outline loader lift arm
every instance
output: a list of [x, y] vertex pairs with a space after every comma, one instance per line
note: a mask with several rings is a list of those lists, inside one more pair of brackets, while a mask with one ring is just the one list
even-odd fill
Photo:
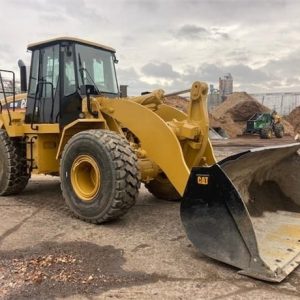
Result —
[[[182, 197], [183, 196], [190, 173], [190, 168], [186, 162], [186, 158], [193, 163], [193, 166], [199, 166], [202, 164], [211, 164], [215, 163], [211, 145], [208, 139], [208, 118], [206, 106], [207, 86], [205, 83], [195, 82], [192, 87], [191, 92], [191, 100], [189, 110], [188, 119], [184, 121], [180, 121], [174, 120], [170, 122], [165, 122], [161, 117], [145, 106], [134, 101], [126, 100], [99, 99], [102, 112], [116, 120], [135, 134], [140, 140], [142, 149], [146, 151], [146, 155], [162, 169]], [[179, 142], [184, 140], [183, 147]]]

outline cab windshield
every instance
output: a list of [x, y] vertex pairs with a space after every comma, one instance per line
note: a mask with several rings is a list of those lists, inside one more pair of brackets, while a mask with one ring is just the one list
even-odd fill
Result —
[[100, 49], [82, 45], [76, 43], [76, 50], [77, 70], [78, 74], [79, 86], [84, 85], [94, 85], [97, 91], [100, 93], [118, 94], [118, 87], [115, 70], [114, 63], [114, 53]]

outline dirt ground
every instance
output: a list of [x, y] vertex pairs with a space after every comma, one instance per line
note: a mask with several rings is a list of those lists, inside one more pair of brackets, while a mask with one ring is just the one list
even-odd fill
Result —
[[[179, 211], [180, 203], [157, 200], [142, 187], [136, 206], [120, 220], [100, 226], [88, 224], [74, 218], [67, 208], [61, 196], [59, 178], [44, 176], [34, 176], [23, 194], [12, 197], [1, 197], [0, 202], [0, 299], [187, 299], [300, 299], [300, 268], [293, 272], [282, 284], [271, 284], [252, 279], [238, 274], [236, 269], [203, 256], [194, 248], [186, 237], [180, 221]], [[219, 140], [214, 142], [215, 153], [218, 159], [250, 148], [273, 144], [294, 142], [291, 138], [277, 139], [267, 141], [254, 137], [229, 140]]]

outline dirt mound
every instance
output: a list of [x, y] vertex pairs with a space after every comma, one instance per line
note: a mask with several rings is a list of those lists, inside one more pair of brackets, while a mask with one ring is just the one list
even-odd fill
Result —
[[300, 133], [300, 105], [293, 110], [291, 112], [288, 116], [287, 119], [294, 128], [295, 133]]
[[293, 126], [289, 123], [290, 122], [284, 119], [282, 119], [282, 124], [284, 125], [285, 135], [294, 136], [294, 130]]
[[269, 109], [265, 107], [258, 102], [254, 100], [246, 100], [237, 104], [229, 110], [229, 114], [230, 113], [233, 120], [234, 121], [246, 121], [250, 119], [248, 118], [251, 118], [255, 112], [267, 112], [270, 110]]
[[226, 100], [219, 105], [213, 110], [213, 114], [217, 119], [229, 113], [232, 117], [236, 118], [240, 121], [245, 121], [249, 119], [254, 113], [259, 112], [267, 112], [271, 110], [261, 104], [254, 98], [245, 92], [235, 92], [227, 97]]
[[[249, 106], [248, 104], [246, 108], [243, 108], [241, 101], [246, 99], [247, 96], [253, 99], [252, 101], [255, 107], [251, 111], [257, 111], [256, 104], [260, 105], [257, 101], [245, 93], [234, 93], [232, 97], [231, 95], [227, 100], [217, 107], [215, 109], [212, 113], [209, 113], [210, 127], [213, 128], [223, 128], [230, 137], [235, 137], [243, 132], [245, 126], [245, 122], [239, 122], [238, 119], [240, 119], [239, 114], [236, 108], [237, 107], [239, 111], [242, 111], [243, 119], [246, 120], [251, 117], [254, 113], [249, 113], [247, 110]], [[166, 104], [174, 107], [182, 111], [187, 112], [188, 106], [189, 101], [183, 97], [177, 96], [171, 96], [169, 97], [165, 97], [164, 102]], [[227, 111], [230, 110], [229, 114]]]
[[218, 128], [219, 127], [223, 129], [230, 138], [235, 137], [242, 134], [244, 129], [245, 129], [245, 122], [234, 122], [230, 115], [226, 114], [222, 117], [218, 119], [212, 114], [209, 114], [210, 123], [210, 127], [214, 128]]
[[211, 121], [212, 127], [216, 127], [215, 125], [222, 127], [227, 133], [231, 137], [235, 137], [242, 134], [246, 126], [246, 122], [251, 116], [257, 112], [266, 112], [270, 111], [268, 108], [262, 105], [252, 97], [245, 92], [236, 92], [227, 97], [227, 99], [214, 109], [211, 114]]
[[178, 96], [171, 96], [169, 97], [165, 97], [164, 99], [164, 103], [168, 105], [172, 106], [182, 111], [187, 112], [188, 106], [189, 101], [186, 99], [182, 97]]
[[[214, 125], [218, 125], [224, 129], [230, 137], [235, 137], [242, 134], [246, 126], [246, 121], [252, 116], [256, 113], [270, 112], [271, 110], [267, 107], [261, 104], [254, 98], [245, 92], [236, 92], [227, 97], [228, 98], [213, 110], [210, 117], [211, 121], [212, 127], [218, 127]], [[285, 132], [288, 136], [293, 134], [293, 127], [285, 120], [283, 120], [283, 124], [285, 128]]]

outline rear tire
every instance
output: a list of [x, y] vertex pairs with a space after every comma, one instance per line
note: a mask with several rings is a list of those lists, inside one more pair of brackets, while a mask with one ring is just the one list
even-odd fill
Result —
[[261, 129], [260, 134], [260, 138], [265, 139], [271, 139], [272, 137], [273, 132], [271, 127], [265, 127]]
[[164, 200], [171, 201], [177, 201], [181, 199], [182, 198], [181, 196], [174, 187], [167, 177], [162, 173], [156, 178], [145, 184], [145, 186], [151, 194], [152, 194], [157, 198]]
[[115, 219], [125, 214], [135, 203], [140, 185], [139, 174], [136, 155], [131, 148], [128, 142], [116, 133], [104, 130], [87, 130], [79, 133], [73, 136], [66, 145], [62, 155], [60, 171], [62, 193], [67, 204], [74, 214], [79, 218], [85, 221], [93, 223], [101, 223]]
[[19, 139], [11, 139], [7, 134], [5, 130], [1, 129], [0, 132], [0, 194], [1, 196], [17, 194], [21, 192], [26, 186], [30, 177], [27, 169], [26, 154], [26, 144], [22, 144]]
[[279, 123], [280, 124], [275, 124], [274, 127], [274, 133], [276, 137], [277, 138], [283, 138], [284, 134], [284, 127], [283, 125]]

